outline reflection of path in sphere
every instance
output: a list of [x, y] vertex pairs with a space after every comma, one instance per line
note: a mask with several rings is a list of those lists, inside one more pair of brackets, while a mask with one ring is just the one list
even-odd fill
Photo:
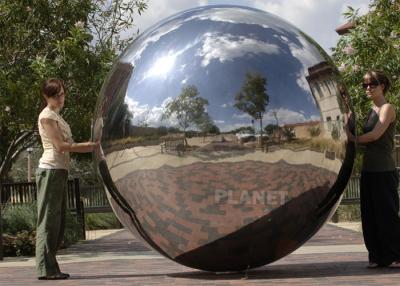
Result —
[[174, 154], [161, 154], [159, 146], [136, 147], [110, 153], [106, 156], [110, 171], [115, 181], [116, 180], [126, 175], [132, 171], [138, 169], [153, 169], [158, 168], [164, 165], [177, 166], [187, 165], [199, 162], [238, 162], [250, 160], [251, 161], [260, 161], [272, 163], [282, 160], [294, 165], [303, 164], [310, 164], [317, 167], [329, 170], [336, 173], [340, 170], [341, 163], [339, 159], [333, 160], [327, 159], [324, 153], [309, 150], [299, 151], [294, 151], [287, 149], [283, 149], [268, 153], [257, 150], [246, 148], [239, 148], [230, 146], [226, 149], [214, 151], [216, 147], [212, 147], [210, 151], [207, 145], [196, 152], [186, 154], [181, 157]]
[[[139, 170], [131, 173], [116, 182], [116, 186], [131, 205], [138, 206], [135, 210], [146, 232], [173, 257], [194, 249], [225, 236], [266, 215], [272, 210], [278, 208], [293, 199], [310, 190], [317, 189], [320, 193], [317, 198], [323, 197], [329, 190], [336, 178], [336, 174], [308, 165], [293, 166], [281, 161], [273, 164], [250, 161], [235, 163], [197, 163], [180, 167], [165, 166], [154, 170]], [[286, 224], [291, 222], [281, 222]]]

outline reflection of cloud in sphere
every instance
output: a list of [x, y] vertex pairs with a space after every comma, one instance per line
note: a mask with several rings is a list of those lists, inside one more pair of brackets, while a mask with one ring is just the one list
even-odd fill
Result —
[[102, 156], [95, 159], [113, 209], [123, 224], [157, 251], [174, 261], [195, 268], [213, 271], [242, 270], [270, 263], [292, 252], [314, 234], [333, 212], [349, 178], [353, 161], [353, 145], [347, 145], [342, 123], [345, 110], [338, 89], [340, 79], [336, 69], [322, 49], [309, 37], [288, 23], [268, 13], [253, 9], [233, 6], [210, 6], [189, 10], [167, 19], [149, 29], [131, 44], [116, 62], [105, 82], [96, 109], [94, 136], [101, 137]]

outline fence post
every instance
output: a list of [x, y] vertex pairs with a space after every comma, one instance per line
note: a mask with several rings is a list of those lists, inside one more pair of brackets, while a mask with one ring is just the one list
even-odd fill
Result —
[[74, 181], [75, 200], [75, 204], [77, 216], [78, 223], [80, 224], [82, 233], [82, 239], [86, 240], [85, 229], [85, 223], [83, 213], [83, 207], [81, 203], [81, 198], [80, 189], [79, 178], [75, 178]]

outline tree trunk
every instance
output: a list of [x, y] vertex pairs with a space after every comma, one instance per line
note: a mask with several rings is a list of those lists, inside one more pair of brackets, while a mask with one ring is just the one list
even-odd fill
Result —
[[263, 128], [262, 123], [262, 116], [260, 116], [260, 136], [259, 147], [262, 148], [263, 146], [263, 131], [262, 126]]

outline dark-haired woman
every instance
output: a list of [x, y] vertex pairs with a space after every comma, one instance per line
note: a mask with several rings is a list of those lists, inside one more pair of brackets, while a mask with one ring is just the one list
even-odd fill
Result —
[[386, 100], [385, 95], [390, 87], [390, 82], [387, 76], [381, 72], [372, 70], [365, 74], [362, 85], [366, 92], [366, 96], [372, 101], [372, 105], [363, 128], [363, 134], [357, 137], [347, 132], [349, 139], [365, 146], [360, 182], [362, 226], [364, 239], [369, 255], [369, 261], [368, 268], [373, 268], [386, 266], [393, 267], [400, 267], [400, 233], [399, 202], [397, 190], [398, 186], [398, 175], [392, 154], [394, 143], [396, 116], [395, 108]]
[[39, 115], [38, 122], [38, 127], [44, 152], [42, 154], [36, 174], [38, 215], [36, 239], [36, 267], [38, 279], [43, 280], [68, 279], [69, 275], [61, 272], [56, 259], [56, 252], [62, 241], [64, 232], [66, 205], [66, 192], [69, 164], [69, 152], [90, 152], [97, 148], [100, 144], [94, 142], [74, 143], [69, 125], [60, 115], [60, 110], [63, 108], [65, 99], [65, 91], [63, 82], [58, 79], [47, 79], [42, 86], [42, 94], [46, 102], [46, 106]]

